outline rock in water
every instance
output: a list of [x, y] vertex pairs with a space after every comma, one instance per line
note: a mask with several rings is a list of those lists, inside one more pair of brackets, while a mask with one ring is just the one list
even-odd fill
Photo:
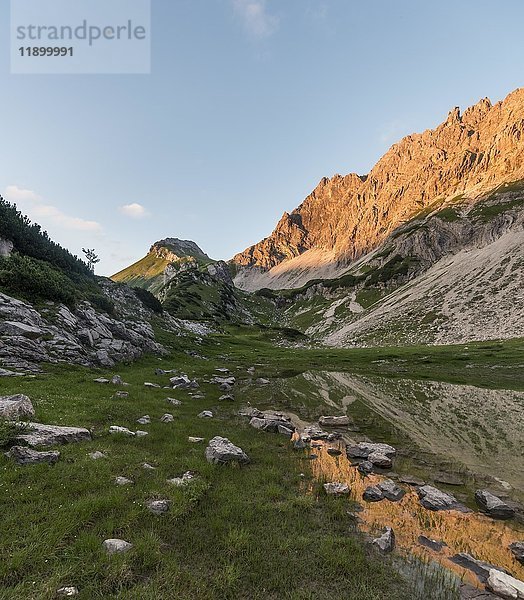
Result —
[[330, 482], [332, 483], [327, 483], [323, 485], [326, 494], [339, 496], [340, 495], [348, 495], [350, 492], [349, 486], [346, 484], [338, 482]]
[[35, 413], [31, 400], [26, 396], [22, 394], [0, 397], [0, 418], [8, 420], [11, 419], [20, 419], [26, 417], [34, 417]]
[[515, 542], [510, 545], [509, 548], [516, 560], [523, 564], [524, 564], [524, 542]]
[[393, 551], [395, 547], [395, 534], [391, 527], [387, 527], [384, 533], [380, 537], [373, 539], [372, 543], [378, 547], [381, 551], [385, 553], [389, 553]]
[[206, 448], [205, 455], [208, 462], [215, 464], [224, 464], [232, 462], [236, 462], [240, 464], [246, 464], [250, 462], [250, 460], [246, 453], [240, 448], [236, 446], [226, 438], [217, 436], [210, 440], [208, 447]]
[[110, 554], [123, 553], [128, 551], [132, 548], [132, 544], [120, 539], [107, 539], [103, 542], [103, 546], [107, 553]]
[[24, 465], [31, 465], [41, 463], [55, 464], [59, 460], [60, 452], [56, 451], [39, 452], [25, 447], [17, 446], [13, 446], [9, 451], [5, 453], [6, 456], [14, 460], [17, 464]]
[[515, 513], [513, 509], [499, 498], [492, 494], [486, 490], [477, 490], [475, 493], [475, 499], [480, 508], [490, 516], [495, 519], [509, 519], [513, 517]]
[[486, 588], [505, 600], [524, 600], [524, 582], [510, 576], [496, 569], [492, 569], [489, 573], [489, 577], [487, 581]]
[[438, 511], [441, 510], [458, 510], [462, 512], [469, 512], [466, 508], [458, 502], [456, 498], [452, 495], [441, 491], [431, 486], [428, 485], [418, 488], [417, 493], [418, 493], [421, 505], [430, 510]]
[[88, 430], [84, 428], [55, 426], [53, 425], [47, 425], [36, 423], [28, 423], [26, 428], [23, 433], [17, 435], [16, 440], [21, 441], [31, 446], [47, 446], [88, 441], [92, 439], [91, 434]]

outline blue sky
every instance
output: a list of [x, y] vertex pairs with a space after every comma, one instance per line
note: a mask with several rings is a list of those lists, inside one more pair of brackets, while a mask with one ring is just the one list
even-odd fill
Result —
[[[454, 105], [465, 107], [488, 95], [495, 102], [524, 82], [523, 0], [472, 0], [428, 2], [405, 0], [152, 0], [152, 73], [148, 75], [9, 75], [8, 36], [1, 36], [0, 71], [0, 166], [0, 191], [43, 225], [56, 240], [78, 253], [82, 246], [96, 247], [101, 257], [99, 273], [110, 274], [142, 257], [153, 242], [167, 236], [193, 239], [212, 257], [226, 259], [269, 234], [284, 211], [294, 209], [324, 176], [351, 172], [366, 173], [394, 141], [404, 135], [438, 125]], [[8, 2], [0, 4], [0, 27], [6, 33], [9, 19]]]

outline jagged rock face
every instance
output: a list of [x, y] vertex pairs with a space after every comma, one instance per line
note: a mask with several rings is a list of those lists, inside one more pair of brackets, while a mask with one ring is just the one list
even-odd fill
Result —
[[438, 199], [467, 191], [472, 198], [504, 182], [518, 181], [524, 178], [524, 88], [511, 93], [505, 100], [494, 105], [486, 98], [461, 114], [458, 108], [450, 112], [447, 120], [435, 129], [408, 136], [392, 147], [365, 178], [354, 174], [324, 179], [294, 212], [284, 215], [271, 236], [234, 257], [232, 262], [241, 267], [255, 267], [267, 270], [310, 249], [333, 251], [338, 261], [348, 263], [378, 246], [399, 225]]
[[194, 241], [186, 240], [181, 240], [177, 238], [167, 238], [157, 242], [151, 246], [150, 251], [158, 257], [174, 262], [186, 257], [193, 257], [205, 260], [209, 260], [209, 258]]

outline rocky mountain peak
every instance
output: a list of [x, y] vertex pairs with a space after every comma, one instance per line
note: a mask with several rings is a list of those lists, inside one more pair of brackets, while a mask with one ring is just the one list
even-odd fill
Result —
[[524, 179], [524, 87], [513, 92], [504, 100], [493, 105], [486, 97], [463, 112], [457, 107], [450, 111], [446, 120], [435, 129], [407, 136], [391, 147], [366, 176], [352, 174], [323, 179], [298, 208], [282, 217], [271, 235], [233, 258], [233, 262], [242, 269], [269, 270], [310, 250], [332, 253], [336, 262], [348, 264], [376, 247], [401, 224], [427, 208], [438, 199], [450, 198], [467, 192], [473, 200], [499, 185]]
[[154, 254], [158, 257], [168, 260], [176, 261], [182, 258], [190, 257], [205, 260], [210, 260], [208, 255], [204, 253], [202, 249], [194, 242], [190, 240], [183, 240], [176, 238], [168, 238], [155, 242], [150, 249], [150, 253]]

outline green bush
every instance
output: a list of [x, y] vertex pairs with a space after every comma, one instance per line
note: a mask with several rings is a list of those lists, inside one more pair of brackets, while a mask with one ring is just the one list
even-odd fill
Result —
[[0, 287], [7, 292], [30, 301], [49, 300], [60, 302], [69, 305], [73, 305], [75, 301], [75, 287], [72, 281], [61, 271], [53, 267], [47, 262], [14, 253], [9, 258], [0, 258]]
[[141, 288], [134, 288], [134, 293], [139, 299], [145, 307], [151, 310], [156, 313], [161, 314], [163, 311], [163, 307], [159, 300], [150, 292], [148, 290]]

